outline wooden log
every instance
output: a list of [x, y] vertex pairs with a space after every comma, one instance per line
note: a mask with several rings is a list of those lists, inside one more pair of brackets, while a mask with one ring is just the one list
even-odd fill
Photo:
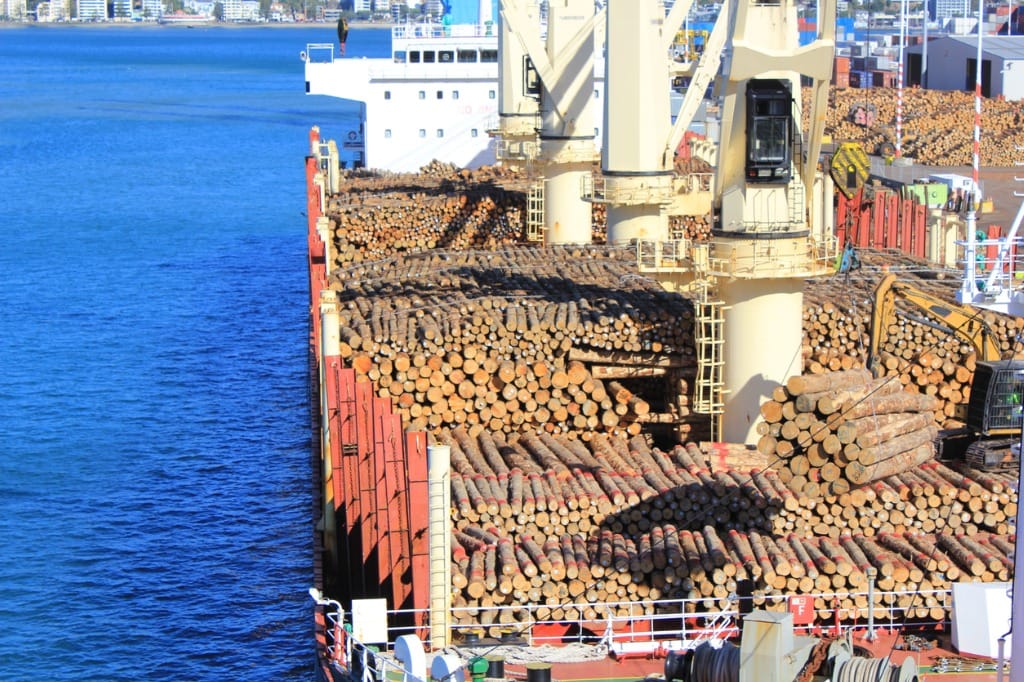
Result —
[[875, 456], [874, 463], [865, 465], [862, 461], [851, 462], [844, 468], [845, 476], [853, 483], [859, 485], [909, 469], [931, 459], [934, 455], [933, 439], [938, 430], [931, 428], [926, 428], [891, 440], [874, 448]]

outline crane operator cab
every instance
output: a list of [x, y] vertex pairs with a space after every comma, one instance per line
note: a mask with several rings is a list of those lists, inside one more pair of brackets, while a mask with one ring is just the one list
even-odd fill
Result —
[[751, 183], [788, 183], [791, 175], [793, 124], [793, 101], [790, 81], [779, 79], [752, 79], [747, 84], [746, 97], [747, 127], [746, 180]]

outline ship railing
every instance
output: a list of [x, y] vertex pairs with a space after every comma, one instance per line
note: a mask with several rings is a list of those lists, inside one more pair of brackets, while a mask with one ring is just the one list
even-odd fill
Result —
[[588, 604], [565, 604], [567, 610], [578, 610], [579, 616], [556, 619], [550, 619], [551, 605], [498, 606], [479, 610], [488, 612], [470, 619], [469, 608], [453, 608], [452, 613], [458, 624], [452, 627], [453, 639], [458, 642], [471, 641], [484, 627], [471, 621], [477, 620], [493, 623], [486, 628], [491, 636], [523, 642], [529, 647], [577, 645], [588, 645], [618, 656], [637, 654], [646, 651], [656, 642], [655, 647], [678, 649], [690, 648], [709, 639], [724, 640], [740, 634], [735, 622], [738, 616], [735, 604], [727, 599], [716, 600], [718, 608], [708, 609], [704, 599], [659, 599], [656, 612], [652, 601], [623, 601]]
[[[636, 240], [637, 263], [642, 272], [681, 271], [699, 270], [718, 276], [757, 277], [765, 273], [783, 274], [785, 268], [791, 269], [794, 276], [808, 276], [829, 271], [834, 267], [837, 248], [835, 238], [831, 236], [821, 240], [808, 235], [801, 245], [779, 248], [780, 243], [773, 240], [757, 240], [750, 237], [750, 247], [738, 255], [729, 249], [722, 250], [731, 254], [729, 258], [716, 258], [708, 255], [715, 252], [714, 245], [719, 239], [702, 240], [701, 243], [712, 248], [696, 250], [692, 239], [654, 240]], [[725, 242], [745, 239], [746, 233], [736, 232], [733, 238], [720, 240]]]
[[[741, 606], [745, 612], [751, 603], [733, 594], [720, 599], [686, 598], [561, 605], [582, 615], [573, 618], [549, 619], [552, 606], [539, 605], [503, 606], [475, 609], [453, 607], [452, 641], [456, 648], [474, 656], [482, 646], [498, 655], [508, 654], [510, 663], [525, 644], [532, 660], [546, 657], [553, 661], [589, 660], [610, 655], [618, 657], [664, 655], [671, 651], [690, 650], [705, 641], [734, 639], [742, 633]], [[951, 626], [952, 590], [838, 591], [795, 595], [766, 595], [756, 598], [752, 608], [793, 613], [796, 632], [815, 635], [839, 635], [850, 632], [862, 637], [909, 629], [936, 628], [948, 631]], [[387, 636], [393, 640], [376, 646], [358, 641], [347, 624], [339, 621], [340, 608], [333, 612], [325, 608], [326, 651], [333, 665], [350, 671], [354, 679], [370, 682], [402, 670], [392, 654], [394, 642], [403, 635], [423, 634], [422, 626], [389, 627]], [[398, 610], [388, 612], [388, 623], [428, 621], [426, 611]]]
[[321, 63], [327, 64], [335, 62], [335, 45], [332, 43], [307, 43], [306, 48], [301, 56], [306, 63]]
[[702, 192], [710, 192], [713, 182], [715, 176], [711, 173], [688, 173], [680, 177], [676, 185], [676, 190], [681, 194], [696, 194]]
[[[973, 261], [974, 279], [979, 290], [993, 295], [1021, 288], [1024, 283], [1024, 236], [1013, 239], [983, 239], [974, 241], [975, 252]], [[963, 270], [966, 278], [972, 266], [964, 257], [958, 259], [958, 264]], [[966, 249], [968, 241], [956, 241], [959, 247]]]

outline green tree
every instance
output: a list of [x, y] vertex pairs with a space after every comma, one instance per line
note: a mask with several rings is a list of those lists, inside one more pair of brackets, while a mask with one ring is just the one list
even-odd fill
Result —
[[223, 21], [224, 15], [224, 8], [222, 2], [215, 2], [213, 8], [213, 14], [214, 18], [218, 21]]

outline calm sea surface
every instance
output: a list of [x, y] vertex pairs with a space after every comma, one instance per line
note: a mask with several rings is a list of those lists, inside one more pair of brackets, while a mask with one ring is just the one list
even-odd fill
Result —
[[[312, 545], [306, 365], [304, 162], [311, 124], [335, 138], [350, 127], [350, 112], [337, 100], [305, 96], [300, 52], [308, 42], [331, 42], [333, 26], [306, 29], [26, 28], [0, 30], [0, 394], [0, 680], [138, 680], [312, 679], [313, 667], [310, 602]], [[348, 54], [383, 55], [388, 32], [352, 30]]]

